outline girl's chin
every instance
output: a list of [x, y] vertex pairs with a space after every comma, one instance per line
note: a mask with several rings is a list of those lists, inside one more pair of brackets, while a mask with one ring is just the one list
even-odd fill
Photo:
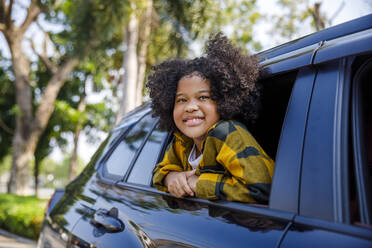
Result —
[[203, 140], [206, 134], [206, 132], [198, 131], [200, 132], [195, 132], [185, 131], [187, 132], [183, 132], [186, 136], [194, 140]]

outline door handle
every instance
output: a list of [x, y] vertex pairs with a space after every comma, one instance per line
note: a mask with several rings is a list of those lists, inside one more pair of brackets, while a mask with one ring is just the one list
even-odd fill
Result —
[[114, 207], [110, 209], [110, 211], [101, 208], [96, 211], [90, 221], [91, 224], [99, 228], [104, 228], [106, 232], [112, 233], [124, 231], [124, 224], [118, 217], [118, 209]]

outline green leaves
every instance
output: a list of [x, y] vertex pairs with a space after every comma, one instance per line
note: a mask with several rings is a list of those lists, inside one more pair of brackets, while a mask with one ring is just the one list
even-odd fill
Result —
[[87, 120], [87, 118], [86, 113], [82, 112], [80, 112], [74, 108], [65, 101], [57, 100], [55, 105], [56, 107], [55, 109], [58, 115], [61, 117], [62, 121], [65, 121], [71, 124], [71, 125], [75, 125], [78, 123], [84, 124]]
[[25, 196], [18, 196], [10, 194], [0, 194], [0, 227], [18, 235], [36, 240], [38, 238], [40, 231], [44, 214], [44, 210], [47, 204], [47, 200], [40, 200], [35, 197]]

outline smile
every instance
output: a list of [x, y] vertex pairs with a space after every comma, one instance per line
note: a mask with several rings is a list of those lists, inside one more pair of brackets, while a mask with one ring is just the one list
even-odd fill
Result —
[[190, 127], [199, 125], [200, 124], [204, 121], [204, 118], [202, 117], [193, 117], [191, 118], [187, 118], [184, 120], [183, 121], [186, 125]]

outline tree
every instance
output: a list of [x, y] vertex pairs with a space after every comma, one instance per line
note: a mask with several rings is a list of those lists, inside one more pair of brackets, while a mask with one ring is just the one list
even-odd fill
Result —
[[0, 80], [1, 84], [0, 91], [0, 113], [1, 111], [0, 120], [0, 161], [7, 155], [11, 152], [11, 143], [14, 132], [15, 122], [15, 116], [16, 108], [14, 107], [15, 101], [15, 96], [14, 89], [12, 84], [11, 62], [7, 59], [3, 57], [0, 50]]
[[254, 43], [254, 48], [260, 45], [253, 42], [252, 33], [252, 27], [259, 15], [254, 10], [256, 1], [223, 0], [217, 1], [184, 1], [180, 0], [164, 1], [149, 0], [143, 1], [130, 0], [130, 6], [129, 19], [125, 31], [125, 44], [126, 48], [123, 66], [125, 72], [121, 81], [123, 92], [123, 96], [117, 118], [117, 122], [127, 112], [142, 103], [143, 95], [143, 88], [146, 72], [149, 65], [159, 62], [160, 58], [175, 56], [185, 56], [189, 48], [190, 43], [198, 38], [205, 39], [212, 32], [220, 31], [224, 26], [228, 25], [233, 26], [234, 30], [233, 39], [240, 43], [245, 45], [250, 42]]
[[[93, 5], [87, 1], [43, 1], [31, 0], [29, 7], [21, 6], [28, 13], [21, 24], [17, 25], [12, 16], [13, 7], [18, 2], [0, 0], [0, 30], [4, 36], [10, 50], [13, 68], [16, 103], [16, 124], [12, 144], [13, 149], [11, 175], [8, 187], [8, 192], [22, 194], [26, 191], [29, 167], [39, 140], [53, 112], [57, 96], [73, 70], [84, 58], [105, 48], [112, 41], [112, 34], [110, 29], [105, 28], [105, 23], [115, 22], [116, 16], [106, 15], [104, 19], [100, 16], [105, 8], [104, 2], [96, 1]], [[48, 57], [43, 54], [38, 54], [40, 59], [45, 65], [50, 73], [50, 78], [40, 93], [37, 99], [33, 98], [32, 86], [40, 82], [31, 77], [32, 70], [30, 60], [22, 49], [22, 44], [25, 40], [25, 35], [30, 26], [40, 20], [49, 21], [63, 26], [64, 30], [56, 34], [48, 33], [56, 51], [53, 58]], [[92, 14], [99, 18], [89, 20]], [[32, 107], [34, 101], [38, 102], [36, 108]], [[120, 1], [121, 9], [124, 2]]]
[[321, 30], [331, 25], [333, 19], [337, 16], [344, 6], [344, 2], [342, 2], [333, 15], [330, 19], [325, 13], [321, 11], [322, 1], [316, 2], [312, 5], [309, 0], [302, 0], [298, 1], [290, 0], [278, 0], [278, 4], [282, 11], [280, 14], [280, 16], [276, 15], [269, 17], [274, 20], [275, 25], [274, 26], [273, 33], [276, 34], [279, 30], [279, 35], [287, 40], [290, 40], [294, 38], [294, 36], [298, 37], [306, 34], [312, 32]]

